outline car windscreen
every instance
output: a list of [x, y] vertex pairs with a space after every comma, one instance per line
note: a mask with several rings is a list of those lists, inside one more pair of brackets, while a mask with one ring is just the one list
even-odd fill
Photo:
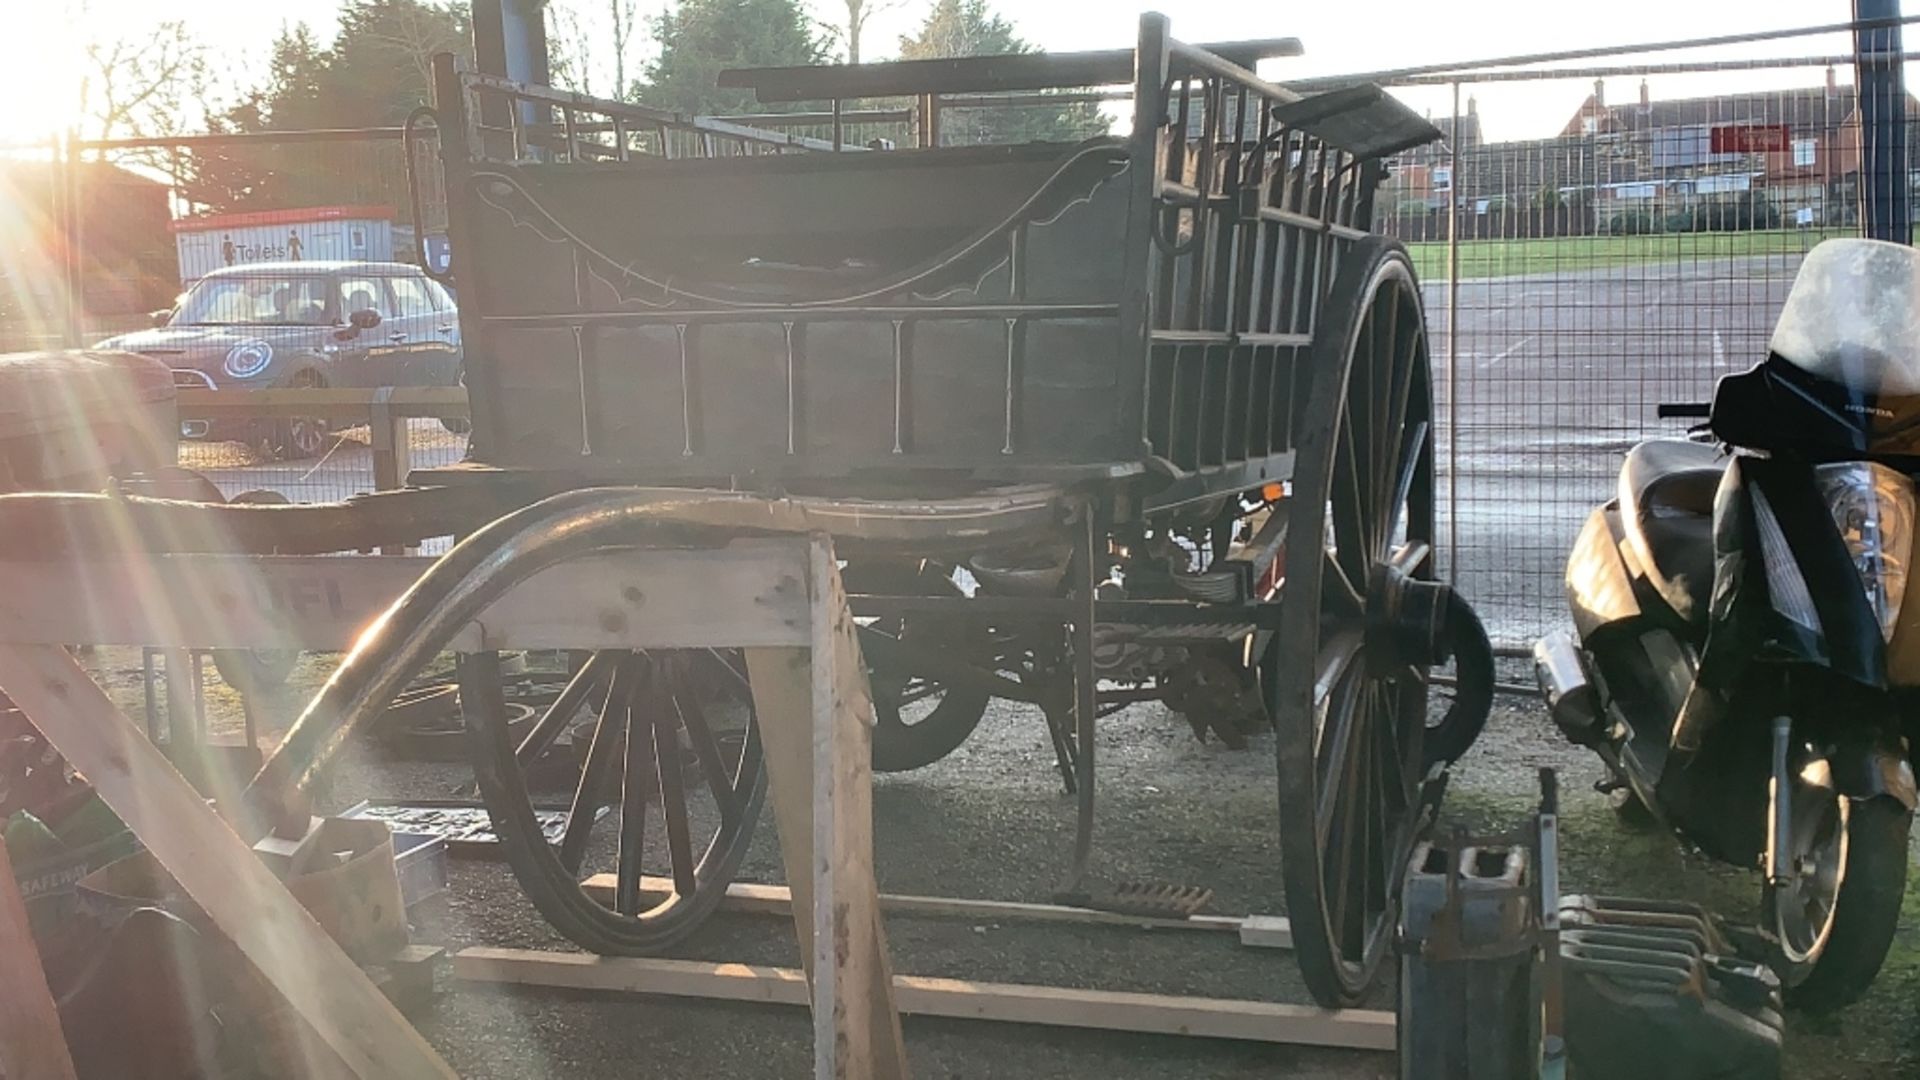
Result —
[[328, 325], [333, 321], [327, 306], [327, 281], [324, 277], [262, 274], [205, 278], [192, 287], [172, 321], [174, 325], [286, 325], [315, 326]]

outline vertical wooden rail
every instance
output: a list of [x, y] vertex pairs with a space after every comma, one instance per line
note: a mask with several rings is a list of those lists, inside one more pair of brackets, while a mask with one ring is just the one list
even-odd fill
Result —
[[0, 840], [0, 971], [5, 973], [0, 979], [0, 1076], [12, 1080], [72, 1080], [76, 1076], [59, 1019], [29, 927], [27, 913], [4, 842]]
[[792, 897], [792, 913], [809, 979], [813, 1013], [816, 1080], [906, 1080], [908, 1071], [872, 864], [870, 735], [874, 720], [870, 691], [831, 543], [825, 536], [810, 540], [809, 579], [812, 648], [749, 649], [747, 657], [769, 777], [769, 792]]

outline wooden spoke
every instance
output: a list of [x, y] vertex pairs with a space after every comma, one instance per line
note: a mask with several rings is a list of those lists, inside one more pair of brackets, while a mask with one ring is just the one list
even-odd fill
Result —
[[1428, 432], [1428, 423], [1422, 422], [1415, 425], [1405, 440], [1393, 479], [1387, 502], [1382, 509], [1382, 520], [1388, 522], [1380, 545], [1376, 550], [1384, 556], [1393, 539], [1393, 532], [1398, 528], [1422, 465]]
[[1388, 560], [1388, 565], [1401, 572], [1413, 575], [1426, 563], [1431, 553], [1431, 545], [1424, 541], [1412, 541], [1396, 549]]
[[739, 817], [739, 799], [731, 769], [696, 694], [690, 688], [682, 686], [673, 694], [672, 703], [688, 738], [708, 788], [716, 802], [723, 826], [733, 824]]
[[645, 660], [633, 666], [644, 669], [636, 674], [644, 686], [636, 686], [628, 696], [620, 827], [614, 908], [619, 913], [631, 915], [640, 912], [647, 801], [650, 794], [651, 748], [647, 733], [657, 729], [659, 698], [656, 683], [659, 676], [657, 672], [644, 671]]
[[[1380, 366], [1369, 365], [1367, 369], [1378, 377], [1370, 401], [1375, 421], [1372, 431], [1372, 451], [1370, 477], [1373, 483], [1368, 493], [1369, 503], [1374, 509], [1374, 532], [1369, 537], [1369, 550], [1377, 553], [1389, 538], [1394, 525], [1389, 520], [1392, 503], [1383, 504], [1385, 496], [1383, 480], [1392, 463], [1398, 460], [1401, 433], [1399, 426], [1402, 417], [1398, 408], [1403, 367], [1412, 367], [1410, 358], [1403, 364], [1400, 352], [1400, 311], [1399, 292], [1387, 294], [1386, 332], [1384, 344], [1369, 355], [1386, 358]], [[1380, 322], [1377, 303], [1369, 324]]]
[[[1365, 812], [1364, 769], [1360, 768], [1362, 753], [1348, 753], [1341, 769], [1340, 784], [1348, 796], [1334, 801], [1331, 817], [1333, 825], [1327, 830], [1324, 849], [1331, 871], [1327, 876], [1330, 894], [1328, 905], [1331, 925], [1344, 948], [1351, 947], [1347, 937], [1356, 861], [1365, 854], [1356, 849], [1360, 846]], [[1368, 728], [1364, 716], [1355, 715], [1356, 742], [1364, 743]], [[1364, 713], [1364, 708], [1356, 707], [1356, 714]]]
[[523, 767], [543, 755], [577, 712], [592, 690], [601, 682], [624, 652], [616, 650], [599, 650], [594, 653], [569, 680], [558, 697], [536, 723], [516, 749], [516, 757]]
[[1324, 556], [1322, 596], [1322, 608], [1329, 614], [1354, 619], [1363, 618], [1365, 611], [1365, 601], [1363, 593], [1332, 553], [1328, 552]]
[[1358, 473], [1358, 462], [1354, 447], [1354, 434], [1351, 424], [1341, 423], [1338, 435], [1339, 449], [1335, 459], [1333, 480], [1334, 494], [1330, 504], [1335, 552], [1351, 578], [1364, 580], [1366, 567], [1369, 561], [1368, 530], [1365, 514], [1366, 502], [1361, 494], [1362, 482]]
[[692, 896], [696, 887], [696, 867], [691, 847], [690, 828], [683, 773], [684, 765], [676, 728], [662, 717], [652, 727], [652, 749], [663, 812], [663, 818], [671, 863], [671, 872], [677, 896]]
[[1340, 684], [1346, 691], [1329, 704], [1327, 721], [1323, 728], [1322, 752], [1318, 753], [1315, 826], [1324, 839], [1333, 822], [1352, 795], [1351, 789], [1359, 743], [1363, 742], [1370, 714], [1363, 706], [1368, 689], [1357, 668], [1348, 668], [1348, 677]]
[[632, 659], [630, 655], [621, 659], [614, 672], [606, 701], [602, 708], [569, 810], [559, 849], [560, 863], [571, 873], [578, 875], [600, 807], [605, 805], [605, 791], [619, 746], [626, 733]]
[[750, 700], [751, 686], [743, 661], [736, 657], [720, 650], [708, 649], [702, 651], [714, 661], [718, 668], [734, 685], [734, 690]]

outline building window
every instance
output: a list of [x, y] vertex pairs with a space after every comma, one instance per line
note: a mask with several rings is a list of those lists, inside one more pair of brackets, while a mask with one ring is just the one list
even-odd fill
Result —
[[1597, 118], [1593, 116], [1587, 116], [1582, 118], [1582, 133], [1590, 135], [1595, 134], [1597, 130]]
[[1816, 140], [1810, 138], [1793, 140], [1791, 145], [1792, 159], [1794, 167], [1810, 167], [1815, 165], [1816, 153]]

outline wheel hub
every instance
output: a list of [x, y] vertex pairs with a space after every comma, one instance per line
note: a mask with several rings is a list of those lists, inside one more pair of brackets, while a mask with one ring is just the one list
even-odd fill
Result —
[[1443, 583], [1421, 580], [1390, 563], [1374, 563], [1368, 577], [1365, 613], [1365, 641], [1370, 654], [1386, 658], [1395, 666], [1410, 666], [1423, 670], [1446, 662], [1450, 657], [1446, 620], [1453, 590]]

